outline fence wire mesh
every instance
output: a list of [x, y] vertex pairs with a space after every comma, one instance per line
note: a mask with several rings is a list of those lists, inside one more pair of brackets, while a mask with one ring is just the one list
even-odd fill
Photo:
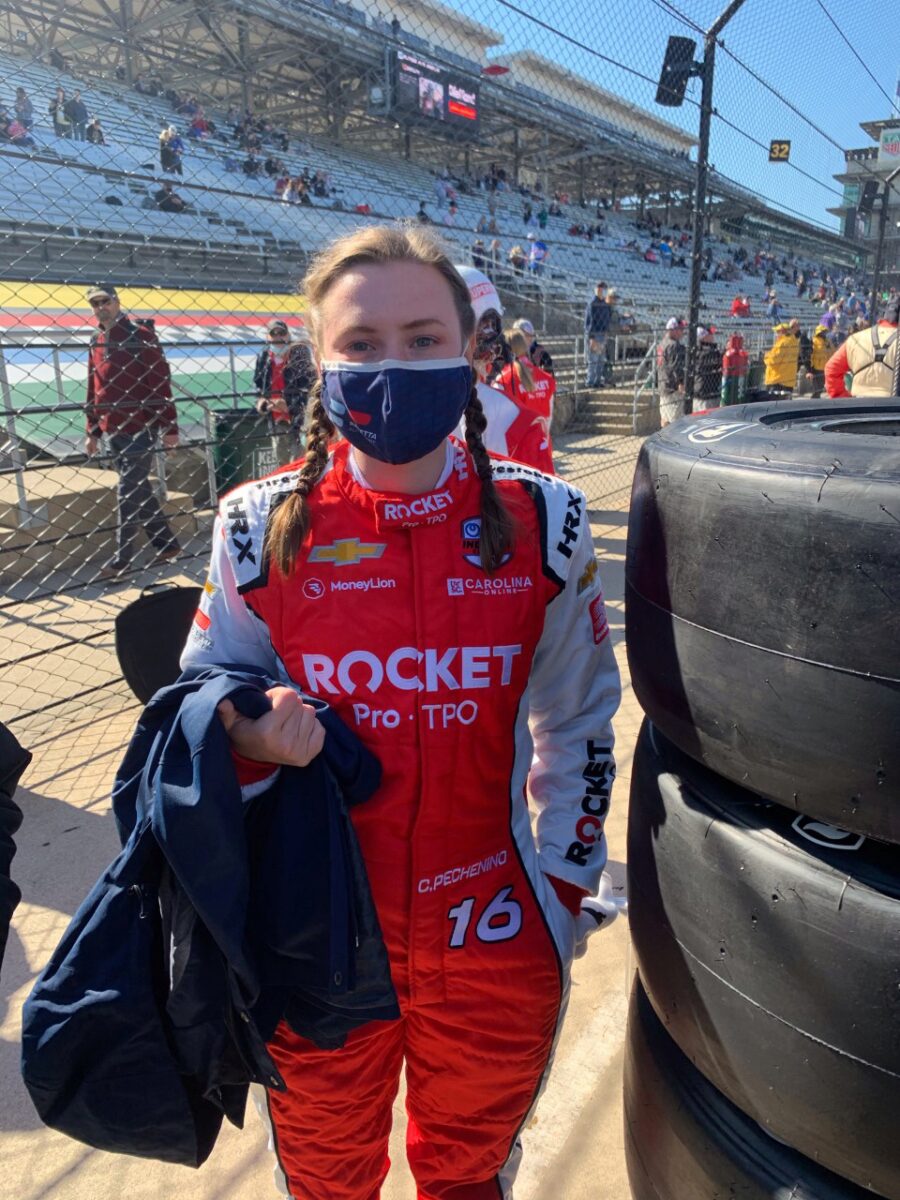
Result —
[[[262, 474], [300, 454], [303, 398], [312, 376], [299, 283], [311, 253], [341, 233], [375, 221], [434, 225], [459, 261], [483, 268], [499, 287], [507, 324], [524, 317], [553, 357], [558, 389], [555, 434], [558, 470], [588, 493], [597, 523], [622, 519], [638, 444], [660, 422], [657, 350], [670, 322], [687, 318], [692, 261], [700, 274], [699, 325], [713, 330], [719, 358], [730, 333], [741, 333], [759, 383], [774, 324], [795, 317], [809, 336], [836, 304], [830, 346], [872, 315], [874, 269], [880, 296], [898, 282], [900, 194], [888, 181], [900, 158], [900, 121], [888, 54], [863, 11], [838, 11], [815, 0], [780, 9], [746, 0], [718, 40], [702, 242], [692, 236], [701, 81], [693, 72], [680, 108], [657, 103], [657, 85], [670, 36], [692, 39], [687, 62], [704, 60], [704, 33], [720, 13], [711, 0], [624, 0], [607, 13], [582, 0], [420, 0], [384, 5], [377, 0], [76, 1], [23, 0], [0, 14], [0, 402], [0, 609], [4, 718], [18, 721], [122, 690], [111, 633], [115, 613], [149, 583], [201, 581], [217, 497], [240, 480]], [[113, 420], [90, 390], [91, 340], [120, 314], [111, 334], [121, 397]], [[274, 404], [267, 341], [272, 319], [286, 323], [295, 401]], [[807, 67], [857, 102], [825, 105], [801, 77]], [[695, 406], [719, 403], [716, 370], [695, 392]], [[589, 308], [601, 282], [608, 305], [602, 337]], [[803, 369], [793, 386], [811, 391], [822, 383]]]

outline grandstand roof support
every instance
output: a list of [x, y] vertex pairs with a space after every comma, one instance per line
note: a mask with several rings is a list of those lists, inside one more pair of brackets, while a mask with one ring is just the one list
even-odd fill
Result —
[[692, 243], [692, 263], [688, 325], [687, 366], [685, 384], [685, 412], [692, 412], [697, 356], [697, 328], [700, 311], [700, 297], [704, 234], [707, 218], [706, 210], [709, 147], [713, 106], [713, 89], [716, 42], [721, 31], [743, 5], [744, 0], [732, 0], [706, 33], [704, 56], [699, 72], [702, 83]]

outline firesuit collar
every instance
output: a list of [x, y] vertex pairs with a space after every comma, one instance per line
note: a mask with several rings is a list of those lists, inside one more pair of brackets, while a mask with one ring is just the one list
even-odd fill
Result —
[[431, 490], [420, 494], [377, 492], [356, 478], [349, 454], [349, 445], [345, 442], [336, 448], [333, 455], [333, 468], [338, 485], [348, 501], [371, 514], [378, 532], [400, 529], [411, 529], [421, 526], [442, 525], [455, 519], [454, 513], [466, 515], [473, 502], [471, 493], [476, 477], [474, 466], [467, 450], [454, 436], [449, 439], [453, 456], [451, 468]]
[[464, 356], [418, 361], [387, 359], [375, 362], [321, 362], [323, 402], [330, 418], [346, 440], [361, 452], [384, 463], [399, 465], [419, 460], [434, 451], [457, 426], [471, 396], [472, 368]]

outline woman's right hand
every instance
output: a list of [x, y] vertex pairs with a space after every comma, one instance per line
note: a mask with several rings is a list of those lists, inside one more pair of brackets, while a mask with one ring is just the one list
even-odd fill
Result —
[[302, 701], [294, 690], [284, 687], [275, 687], [266, 691], [272, 705], [271, 710], [259, 718], [251, 719], [239, 713], [230, 700], [223, 700], [218, 706], [217, 711], [235, 750], [245, 758], [261, 762], [285, 765], [306, 766], [322, 751], [326, 732], [317, 719], [315, 709]]

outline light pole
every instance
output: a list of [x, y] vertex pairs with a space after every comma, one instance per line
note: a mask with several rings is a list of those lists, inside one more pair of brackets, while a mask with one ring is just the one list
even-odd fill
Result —
[[704, 57], [696, 70], [702, 81], [697, 170], [693, 212], [692, 257], [687, 346], [687, 364], [685, 384], [685, 412], [691, 412], [696, 372], [697, 348], [697, 326], [699, 322], [701, 282], [710, 136], [713, 107], [713, 87], [716, 41], [723, 28], [742, 6], [745, 0], [732, 0], [705, 34]]

